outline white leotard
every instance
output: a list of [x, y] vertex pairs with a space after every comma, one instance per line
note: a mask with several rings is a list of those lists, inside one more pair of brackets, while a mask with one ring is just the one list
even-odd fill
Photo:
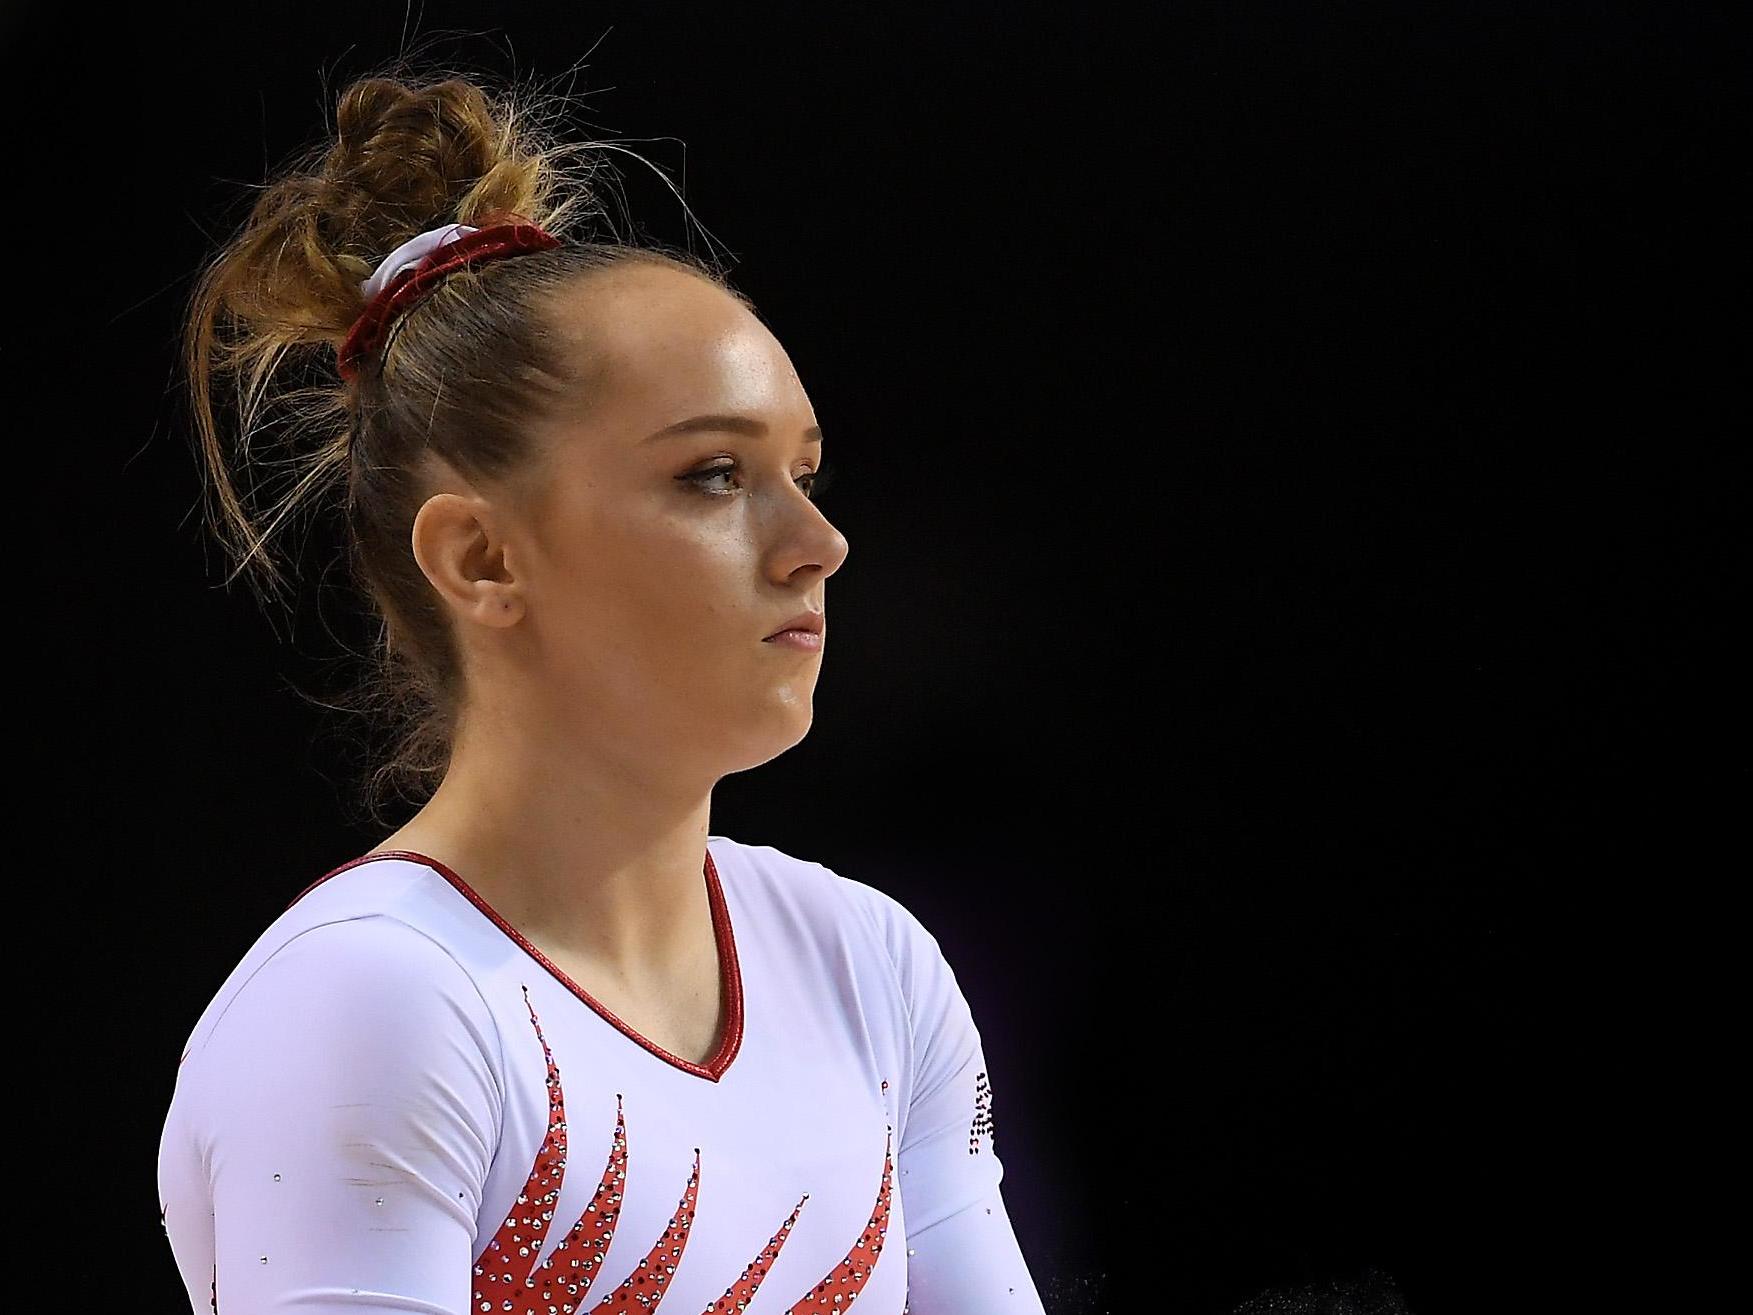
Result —
[[158, 1179], [165, 1228], [195, 1315], [569, 1315], [573, 1312], [764, 1315], [858, 1309], [879, 1315], [1044, 1315], [1003, 1203], [986, 1062], [968, 1004], [934, 937], [894, 897], [774, 848], [709, 836], [704, 867], [729, 1017], [715, 1055], [698, 1065], [649, 1042], [573, 983], [443, 863], [406, 850], [359, 857], [317, 879], [258, 938], [201, 1015], [178, 1067], [160, 1148]]

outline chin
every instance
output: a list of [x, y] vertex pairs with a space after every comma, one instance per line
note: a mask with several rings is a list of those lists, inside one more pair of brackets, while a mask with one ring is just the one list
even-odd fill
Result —
[[813, 721], [810, 705], [806, 702], [786, 711], [786, 715], [766, 725], [761, 734], [752, 737], [750, 760], [736, 770], [747, 770], [773, 760], [798, 744], [806, 737]]

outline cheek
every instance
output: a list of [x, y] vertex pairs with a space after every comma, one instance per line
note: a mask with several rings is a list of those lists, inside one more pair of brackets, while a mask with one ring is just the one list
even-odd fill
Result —
[[551, 578], [542, 592], [554, 628], [565, 634], [567, 644], [599, 645], [596, 662], [620, 669], [620, 679], [639, 679], [629, 666], [658, 663], [648, 675], [685, 670], [695, 674], [748, 645], [753, 656], [763, 656], [758, 643], [774, 607], [761, 582], [761, 562], [739, 507], [695, 507], [690, 502], [628, 492], [618, 498], [605, 488], [570, 501], [558, 523], [571, 531], [551, 537], [552, 554], [542, 571]]
[[725, 527], [662, 519], [637, 535], [629, 536], [616, 552], [608, 584], [616, 596], [615, 608], [627, 626], [670, 653], [673, 661], [715, 660], [723, 657], [725, 643], [745, 634], [758, 641], [761, 622], [756, 603], [756, 567], [743, 540]]

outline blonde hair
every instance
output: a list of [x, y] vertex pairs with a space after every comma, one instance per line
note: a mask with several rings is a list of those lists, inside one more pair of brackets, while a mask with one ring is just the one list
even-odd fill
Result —
[[[411, 553], [411, 523], [425, 499], [423, 473], [428, 452], [487, 485], [540, 471], [529, 427], [561, 396], [577, 401], [591, 386], [578, 360], [561, 354], [548, 327], [548, 301], [587, 274], [632, 263], [664, 266], [704, 278], [754, 309], [713, 265], [662, 244], [599, 240], [578, 233], [585, 221], [609, 219], [592, 185], [610, 141], [560, 141], [555, 131], [569, 103], [558, 95], [488, 88], [478, 76], [408, 74], [399, 63], [389, 70], [357, 79], [338, 98], [333, 137], [308, 148], [262, 187], [239, 231], [204, 264], [190, 298], [182, 345], [207, 524], [233, 564], [224, 584], [244, 575], [263, 601], [285, 601], [292, 581], [273, 544], [300, 514], [336, 502], [344, 517], [349, 577], [379, 622], [360, 682], [340, 704], [387, 729], [390, 743], [360, 781], [368, 812], [380, 826], [390, 797], [429, 798], [448, 766], [464, 684], [448, 616]], [[366, 304], [360, 286], [386, 254], [417, 233], [451, 221], [480, 226], [504, 214], [523, 216], [561, 240], [562, 246], [459, 269], [394, 322], [381, 352], [349, 385], [338, 374], [335, 353]], [[236, 419], [229, 434], [217, 421], [222, 408]]]

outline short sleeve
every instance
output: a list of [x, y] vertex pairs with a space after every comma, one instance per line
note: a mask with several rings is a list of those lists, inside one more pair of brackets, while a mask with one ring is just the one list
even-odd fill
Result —
[[314, 927], [289, 941], [243, 984], [198, 1055], [197, 1140], [207, 1167], [214, 1227], [214, 1289], [219, 1315], [366, 1315], [462, 1315], [470, 1309], [476, 1220], [503, 1113], [497, 1029], [472, 979], [442, 945], [397, 918], [373, 915]]
[[1004, 1169], [996, 1151], [991, 1077], [969, 1004], [935, 937], [900, 902], [881, 894], [910, 1021], [913, 1059], [897, 1164], [906, 1225], [909, 1315], [1042, 1315], [1043, 1307], [999, 1191]]

